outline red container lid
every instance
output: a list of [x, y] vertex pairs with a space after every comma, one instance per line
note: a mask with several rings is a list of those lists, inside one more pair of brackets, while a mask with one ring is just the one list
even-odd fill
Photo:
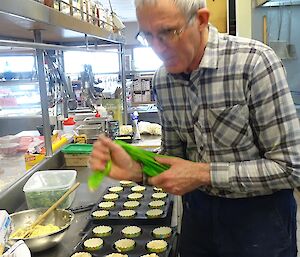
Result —
[[77, 123], [75, 122], [73, 117], [71, 117], [67, 118], [67, 119], [63, 121], [63, 125], [74, 125]]

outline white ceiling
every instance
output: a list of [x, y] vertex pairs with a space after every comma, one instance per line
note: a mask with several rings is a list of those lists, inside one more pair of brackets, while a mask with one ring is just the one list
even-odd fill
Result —
[[[129, 22], [136, 21], [136, 16], [135, 11], [134, 0], [110, 0], [113, 10], [120, 18], [123, 22]], [[109, 2], [109, 0], [101, 0], [101, 5], [102, 3], [104, 7], [110, 9]]]

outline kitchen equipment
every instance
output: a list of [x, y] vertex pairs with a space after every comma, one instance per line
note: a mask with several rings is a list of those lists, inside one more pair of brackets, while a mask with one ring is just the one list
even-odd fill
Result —
[[[32, 238], [24, 238], [22, 239], [30, 249], [32, 252], [36, 252], [40, 251], [45, 250], [54, 246], [60, 242], [65, 234], [66, 231], [69, 227], [74, 219], [74, 215], [71, 211], [59, 209], [56, 209], [49, 214], [44, 221], [44, 224], [52, 224], [60, 227], [59, 231], [43, 236]], [[15, 213], [11, 214], [10, 216], [12, 220], [12, 232], [13, 232], [22, 227], [27, 226], [33, 223], [40, 215], [44, 213], [46, 209], [41, 208], [39, 209], [34, 209], [22, 211]], [[12, 245], [20, 239], [9, 239], [8, 244]]]
[[[26, 183], [23, 188], [25, 195], [28, 208], [32, 208], [49, 207], [55, 203], [59, 198], [75, 184], [76, 177], [77, 173], [76, 170], [45, 170], [36, 172], [32, 175]], [[69, 208], [75, 196], [75, 192], [71, 193], [61, 205], [60, 208]]]
[[98, 137], [101, 133], [105, 133], [105, 129], [106, 129], [104, 124], [97, 124], [89, 125], [83, 124], [78, 127], [77, 128], [78, 134], [85, 134], [87, 137], [87, 142], [90, 143], [91, 143], [98, 138]]
[[96, 117], [88, 117], [84, 119], [84, 123], [88, 125], [100, 124], [106, 126], [107, 121], [109, 120], [108, 118]]
[[92, 152], [93, 146], [92, 144], [69, 144], [62, 149], [63, 154], [64, 152], [65, 163], [67, 167], [69, 166], [76, 167], [80, 166], [81, 167], [87, 166], [87, 162], [91, 152]]

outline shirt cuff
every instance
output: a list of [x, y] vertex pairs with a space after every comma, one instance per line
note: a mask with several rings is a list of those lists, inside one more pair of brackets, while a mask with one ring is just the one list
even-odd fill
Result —
[[227, 189], [230, 188], [229, 179], [229, 163], [223, 162], [220, 162], [216, 163], [211, 163], [211, 173], [210, 171], [212, 187]]

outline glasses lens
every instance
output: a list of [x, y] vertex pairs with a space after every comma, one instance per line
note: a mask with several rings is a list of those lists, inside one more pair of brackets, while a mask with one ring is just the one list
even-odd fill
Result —
[[149, 42], [147, 41], [146, 37], [143, 32], [139, 32], [136, 36], [135, 38], [144, 46], [149, 46]]

